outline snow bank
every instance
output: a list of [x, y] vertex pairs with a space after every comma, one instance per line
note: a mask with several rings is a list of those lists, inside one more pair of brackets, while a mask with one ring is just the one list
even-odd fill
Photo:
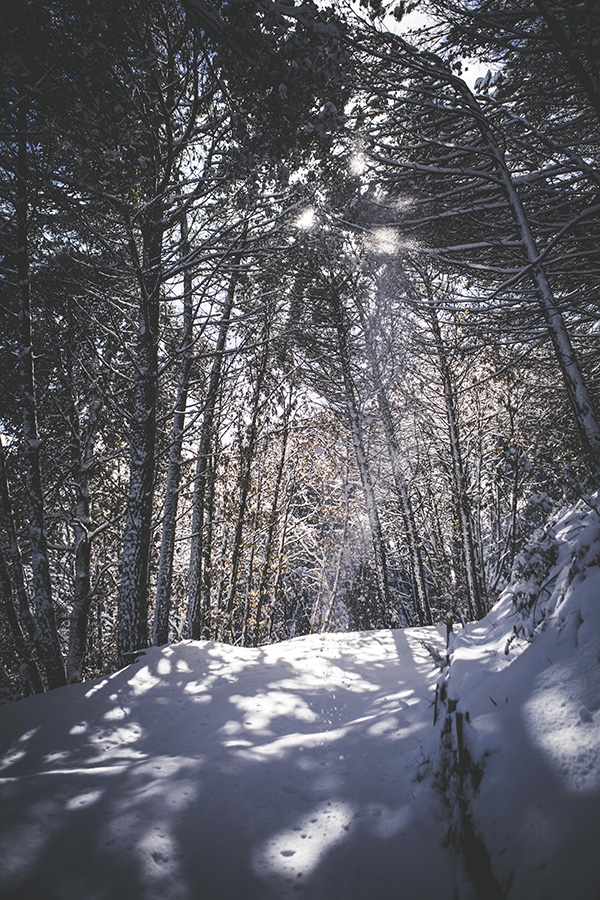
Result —
[[597, 495], [591, 505], [583, 502], [557, 516], [544, 531], [540, 531], [517, 561], [516, 576], [488, 616], [453, 637], [447, 679], [448, 697], [466, 718], [463, 739], [479, 772], [470, 806], [473, 827], [489, 854], [493, 873], [509, 900], [564, 900], [597, 900], [600, 895], [600, 583], [600, 516]]

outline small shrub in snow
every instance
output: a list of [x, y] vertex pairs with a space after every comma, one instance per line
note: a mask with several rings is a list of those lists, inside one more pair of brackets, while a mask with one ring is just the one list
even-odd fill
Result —
[[537, 529], [532, 539], [516, 557], [513, 572], [514, 587], [512, 592], [513, 604], [520, 617], [520, 624], [514, 627], [518, 633], [529, 638], [546, 613], [545, 601], [551, 597], [550, 583], [552, 579], [551, 573], [557, 561], [559, 553], [559, 545], [553, 528]]

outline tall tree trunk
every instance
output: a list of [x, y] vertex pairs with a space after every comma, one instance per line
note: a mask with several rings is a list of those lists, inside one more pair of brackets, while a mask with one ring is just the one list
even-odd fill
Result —
[[408, 546], [415, 603], [420, 624], [433, 624], [426, 582], [420, 541], [407, 485], [402, 466], [402, 456], [395, 429], [388, 396], [384, 384], [377, 354], [361, 303], [357, 300], [356, 304], [358, 310], [364, 337], [367, 355], [375, 387], [378, 405], [382, 422], [397, 495], [399, 500], [406, 539]]
[[35, 650], [37, 634], [23, 575], [23, 570], [9, 491], [4, 448], [0, 439], [0, 520], [8, 540], [6, 555], [0, 546], [0, 594], [3, 599], [9, 624], [18, 656], [25, 664], [32, 691], [38, 693], [44, 690], [43, 681], [35, 657]]
[[92, 530], [90, 503], [90, 474], [94, 461], [94, 438], [96, 426], [96, 418], [102, 402], [97, 398], [90, 405], [89, 421], [86, 436], [80, 434], [79, 419], [76, 408], [72, 412], [73, 474], [76, 494], [75, 507], [75, 517], [73, 522], [75, 554], [75, 585], [70, 619], [67, 661], [67, 680], [71, 683], [81, 681], [87, 648], [88, 623], [92, 598], [91, 558]]
[[[123, 539], [117, 637], [118, 664], [123, 666], [132, 661], [138, 651], [147, 646], [148, 638], [149, 572], [154, 484], [156, 433], [156, 412], [158, 392], [158, 348], [162, 242], [163, 234], [161, 203], [155, 199], [147, 207], [141, 229], [142, 259], [138, 267], [140, 296], [139, 321], [135, 362], [136, 367], [134, 405], [130, 438], [130, 480]], [[135, 261], [137, 254], [132, 237], [131, 245], [132, 255]]]
[[420, 540], [406, 480], [402, 468], [402, 456], [397, 439], [388, 398], [385, 389], [381, 386], [377, 391], [377, 398], [389, 456], [391, 462], [394, 484], [399, 501], [406, 539], [408, 546], [412, 580], [415, 602], [419, 623], [428, 625], [432, 625], [432, 617], [426, 581]]
[[281, 598], [285, 603], [285, 591], [283, 590], [284, 570], [285, 554], [284, 552], [287, 538], [290, 516], [291, 500], [291, 495], [290, 500], [286, 503], [276, 559], [277, 563], [273, 592], [267, 615], [267, 638], [266, 643], [271, 643], [273, 638], [273, 633], [275, 622], [275, 614], [278, 602]]
[[333, 305], [339, 357], [342, 369], [345, 404], [350, 423], [352, 442], [363, 488], [373, 547], [375, 570], [380, 601], [387, 615], [395, 619], [395, 612], [390, 593], [387, 566], [387, 558], [375, 493], [368, 459], [364, 445], [359, 408], [351, 368], [350, 350], [348, 345], [347, 330], [341, 299], [334, 296]]
[[472, 618], [482, 618], [486, 611], [485, 592], [482, 576], [479, 569], [475, 542], [471, 508], [462, 454], [456, 398], [452, 375], [430, 285], [425, 281], [429, 304], [429, 317], [434, 340], [443, 389], [452, 464], [454, 496], [460, 532], [460, 543], [466, 582], [469, 613]]
[[103, 402], [96, 392], [86, 399], [87, 421], [84, 427], [79, 406], [77, 384], [77, 359], [79, 338], [75, 324], [71, 301], [67, 303], [68, 325], [62, 373], [66, 392], [69, 399], [66, 415], [70, 430], [71, 475], [75, 493], [72, 521], [75, 577], [70, 617], [66, 666], [67, 682], [72, 683], [81, 681], [87, 652], [88, 623], [92, 600], [91, 551], [92, 538], [90, 477], [94, 462], [94, 446], [98, 425], [98, 417]]
[[260, 400], [270, 354], [268, 337], [269, 323], [267, 323], [262, 337], [263, 343], [254, 389], [251, 407], [251, 418], [246, 430], [246, 437], [244, 445], [241, 449], [241, 467], [239, 483], [239, 494], [237, 516], [233, 542], [230, 572], [230, 579], [226, 602], [227, 627], [230, 633], [230, 637], [234, 639], [233, 609], [243, 551], [243, 538], [244, 524], [249, 494], [252, 482], [252, 470], [256, 445], [258, 436], [259, 416], [261, 406]]
[[[211, 451], [214, 441], [216, 408], [221, 387], [224, 353], [234, 302], [237, 276], [235, 272], [230, 279], [221, 318], [205, 401], [196, 465], [194, 488], [192, 520], [192, 533], [190, 551], [190, 567], [188, 583], [188, 604], [186, 636], [194, 640], [200, 639], [202, 635], [203, 619], [205, 612], [203, 600], [204, 564], [205, 559], [207, 498], [211, 479]], [[205, 597], [206, 604], [209, 597]]]
[[27, 496], [29, 511], [29, 532], [32, 560], [32, 589], [39, 640], [40, 662], [44, 670], [49, 690], [64, 684], [66, 680], [54, 608], [45, 522], [35, 387], [35, 374], [32, 338], [29, 273], [28, 184], [29, 173], [26, 129], [28, 120], [24, 100], [19, 113], [18, 158], [16, 185], [17, 253], [19, 346], [18, 355], [22, 402], [23, 438], [25, 451]]
[[244, 577], [245, 585], [243, 604], [243, 614], [240, 638], [240, 646], [246, 646], [253, 612], [253, 589], [255, 581], [255, 563], [258, 547], [262, 502], [262, 495], [264, 483], [264, 465], [261, 464], [257, 479], [257, 492], [254, 504], [254, 510], [252, 528], [252, 539], [249, 556], [245, 569]]
[[218, 573], [218, 583], [214, 600], [211, 612], [211, 635], [216, 640], [220, 639], [224, 630], [224, 623], [225, 617], [223, 613], [224, 599], [226, 592], [226, 580], [225, 571], [228, 559], [228, 555], [230, 543], [230, 534], [229, 523], [227, 522], [223, 531], [221, 542], [219, 557], [216, 567]]
[[271, 506], [269, 514], [265, 550], [265, 554], [259, 588], [253, 642], [253, 646], [259, 646], [263, 609], [265, 605], [274, 547], [275, 530], [277, 522], [277, 513], [284, 472], [289, 432], [292, 394], [290, 389], [290, 398], [284, 410], [284, 417], [281, 447]]
[[[330, 590], [327, 604], [324, 615], [321, 618], [319, 625], [319, 632], [323, 633], [327, 631], [336, 602], [346, 548], [346, 543], [349, 526], [349, 501], [348, 492], [346, 491], [344, 510], [344, 519], [341, 538], [337, 558], [333, 584]], [[316, 615], [311, 624], [313, 627], [316, 623]], [[348, 453], [347, 456], [347, 470], [346, 474], [348, 478]]]
[[213, 633], [212, 612], [213, 570], [213, 541], [215, 518], [215, 502], [217, 477], [216, 462], [218, 455], [218, 432], [219, 424], [218, 421], [215, 425], [215, 434], [211, 457], [208, 468], [208, 476], [206, 482], [203, 509], [203, 532], [201, 570], [200, 602], [203, 615], [202, 636], [208, 640]]
[[[183, 337], [181, 349], [181, 361], [174, 417], [171, 431], [168, 470], [163, 515], [160, 555], [158, 568], [153, 631], [153, 644], [160, 645], [167, 643], [169, 634], [169, 617], [171, 602], [171, 591], [177, 515], [179, 499], [183, 442], [190, 373], [193, 359], [193, 336], [192, 332], [193, 316], [193, 287], [191, 270], [186, 266], [183, 277], [184, 304], [183, 317]], [[181, 258], [184, 263], [190, 251], [186, 211], [181, 216], [180, 251]]]
[[540, 262], [540, 255], [524, 209], [504, 159], [503, 153], [488, 127], [485, 134], [506, 194], [515, 221], [519, 229], [523, 248], [531, 270], [531, 276], [546, 323], [573, 412], [575, 420], [591, 469], [596, 475], [600, 475], [600, 426], [562, 314], [551, 287], [544, 268]]
[[75, 587], [69, 625], [69, 638], [67, 658], [67, 679], [69, 683], [82, 681], [87, 645], [88, 622], [92, 596], [91, 580], [90, 498], [89, 485], [89, 476], [82, 470], [76, 483], [77, 498], [76, 503], [76, 518], [73, 524], [75, 541]]

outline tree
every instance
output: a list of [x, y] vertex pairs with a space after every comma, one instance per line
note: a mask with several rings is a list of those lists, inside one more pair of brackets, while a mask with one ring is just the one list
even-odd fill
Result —
[[[311, 376], [314, 386], [326, 395], [344, 417], [351, 436], [363, 490], [372, 539], [374, 572], [381, 608], [390, 622], [395, 618], [395, 606], [390, 590], [386, 549], [371, 468], [364, 441], [361, 409], [353, 368], [352, 332], [354, 325], [349, 299], [356, 286], [352, 271], [345, 270], [343, 262], [334, 262], [337, 247], [331, 238], [313, 258], [310, 270], [298, 277], [291, 314], [295, 321], [295, 336], [297, 344], [302, 346], [313, 369]], [[305, 310], [300, 314], [300, 303], [305, 304]], [[345, 261], [351, 263], [349, 254]]]
[[0, 506], [2, 513], [3, 530], [8, 540], [7, 552], [0, 545], [0, 591], [18, 658], [25, 666], [30, 689], [34, 692], [41, 692], [44, 688], [43, 682], [35, 654], [36, 643], [40, 658], [44, 659], [44, 648], [31, 609], [25, 582], [22, 562], [9, 490], [4, 447], [0, 440]]
[[395, 426], [390, 399], [386, 388], [374, 338], [374, 324], [367, 321], [364, 307], [357, 290], [354, 300], [359, 316], [371, 378], [374, 384], [378, 407], [392, 470], [394, 484], [401, 510], [405, 538], [408, 545], [410, 562], [411, 576], [417, 614], [420, 624], [432, 624], [432, 616], [425, 573], [421, 544], [409, 491], [403, 468], [403, 455]]
[[[203, 619], [210, 604], [210, 590], [208, 582], [208, 573], [210, 565], [210, 540], [207, 531], [207, 509], [210, 505], [209, 494], [211, 483], [211, 457], [215, 436], [215, 422], [217, 405], [222, 387], [223, 362], [227, 338], [231, 322], [239, 273], [235, 264], [230, 275], [220, 316], [206, 393], [203, 402], [204, 408], [196, 458], [196, 468], [194, 486], [192, 527], [188, 589], [187, 633], [193, 640], [202, 637]], [[242, 259], [239, 250], [236, 254], [238, 267]]]
[[[374, 127], [363, 129], [364, 140], [371, 145], [370, 158], [378, 168], [390, 194], [390, 209], [401, 201], [406, 211], [387, 222], [409, 230], [438, 250], [439, 258], [460, 268], [466, 275], [494, 278], [494, 297], [528, 277], [531, 281], [535, 298], [552, 343], [591, 470], [596, 471], [600, 436], [595, 410], [556, 293], [551, 284], [546, 260], [562, 231], [540, 247], [518, 184], [510, 152], [503, 149], [502, 142], [510, 137], [495, 106], [477, 98], [452, 65], [430, 49], [413, 46], [397, 35], [373, 33], [370, 44], [364, 46], [365, 56], [380, 65], [380, 86], [366, 87], [376, 108], [387, 97], [394, 105], [394, 118], [375, 119]], [[516, 252], [522, 256], [522, 265], [508, 268], [505, 261]], [[403, 83], [397, 75], [403, 71], [409, 80]], [[493, 207], [494, 218], [481, 219]]]
[[[121, 578], [118, 609], [118, 660], [122, 663], [146, 644], [154, 567], [153, 536], [164, 448], [171, 448], [156, 607], [156, 639], [163, 640], [167, 629], [182, 447], [185, 419], [186, 382], [202, 354], [194, 355], [205, 326], [198, 320], [197, 285], [213, 283], [215, 293], [231, 241], [231, 210], [247, 209], [258, 179], [285, 191], [288, 175], [315, 151], [324, 153], [348, 84], [343, 69], [345, 56], [333, 15], [308, 6], [279, 8], [266, 2], [249, 9], [221, 10], [228, 29], [205, 27], [193, 5], [170, 0], [121, 7], [109, 0], [98, 5], [60, 0], [50, 12], [37, 2], [10, 15], [2, 49], [2, 106], [8, 125], [2, 149], [3, 254], [12, 285], [8, 321], [21, 303], [20, 331], [10, 326], [2, 349], [7, 359], [19, 347], [20, 371], [9, 365], [11, 393], [19, 382], [26, 398], [22, 431], [25, 438], [31, 527], [37, 624], [46, 635], [52, 684], [61, 682], [63, 627], [70, 615], [68, 662], [70, 680], [84, 671], [89, 615], [102, 616], [91, 604], [100, 579], [112, 578], [114, 560], [94, 556], [91, 543], [97, 536], [112, 555], [121, 540]], [[51, 304], [36, 294], [40, 322], [60, 342], [46, 350], [42, 364], [49, 383], [36, 391], [30, 316], [28, 269], [46, 274], [53, 265], [67, 269], [74, 306], [85, 296], [92, 324], [86, 333], [76, 321], [77, 340], [95, 345], [111, 378], [100, 386], [96, 367], [73, 345], [68, 326], [52, 322]], [[94, 442], [113, 455], [114, 503], [93, 474], [98, 468]], [[181, 359], [179, 389], [166, 419], [159, 419], [171, 388], [171, 373]], [[128, 444], [127, 467], [123, 441], [113, 445], [111, 427], [99, 412], [107, 407]], [[99, 527], [92, 524], [93, 493], [112, 513]], [[173, 299], [174, 285], [184, 279], [185, 323]], [[107, 357], [101, 352], [98, 321], [115, 343]], [[15, 405], [3, 400], [2, 417], [15, 432]], [[44, 504], [51, 502], [53, 542], [47, 546]], [[189, 334], [181, 347], [172, 346], [169, 335], [179, 330]], [[250, 53], [239, 55], [230, 42], [234, 33]], [[304, 51], [307, 65], [299, 69], [294, 58]], [[115, 623], [112, 601], [103, 622]], [[56, 603], [60, 603], [60, 622], [51, 622]], [[69, 484], [60, 474], [60, 460], [69, 472]], [[129, 483], [126, 502], [120, 493], [125, 478]], [[256, 89], [250, 102], [247, 92], [249, 78]], [[188, 235], [176, 236], [185, 218]], [[63, 322], [75, 323], [71, 308]], [[102, 647], [96, 658], [109, 658]]]
[[17, 349], [22, 411], [22, 436], [26, 466], [26, 477], [32, 573], [32, 592], [35, 606], [36, 626], [40, 633], [38, 648], [48, 687], [53, 688], [65, 684], [65, 673], [55, 615], [45, 521], [36, 394], [36, 383], [31, 315], [30, 268], [30, 218], [32, 213], [29, 196], [30, 174], [29, 131], [35, 120], [35, 112], [30, 109], [30, 88], [25, 83], [27, 68], [22, 59], [16, 63], [17, 73], [14, 86], [19, 90], [14, 103], [14, 111], [9, 122], [9, 140], [14, 145], [14, 194], [12, 198], [15, 226], [14, 243], [12, 248], [16, 286], [17, 322]]
[[468, 610], [471, 618], [482, 618], [486, 611], [485, 585], [482, 576], [482, 565], [481, 554], [477, 552], [471, 507], [465, 472], [457, 408], [456, 389], [438, 316], [431, 278], [422, 269], [419, 273], [420, 285], [425, 292], [429, 309], [428, 319], [434, 341], [434, 346], [442, 384], [446, 415], [453, 477], [454, 497], [458, 518], [460, 534], [460, 545], [466, 582]]

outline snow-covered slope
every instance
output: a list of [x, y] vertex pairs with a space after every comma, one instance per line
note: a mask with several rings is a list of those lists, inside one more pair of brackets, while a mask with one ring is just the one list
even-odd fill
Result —
[[599, 900], [600, 890], [600, 515], [583, 503], [559, 517], [522, 555], [519, 575], [487, 617], [454, 634], [443, 679], [447, 702], [433, 725], [433, 696], [440, 675], [434, 657], [445, 657], [445, 638], [437, 628], [311, 636], [254, 650], [192, 641], [149, 651], [133, 665], [104, 679], [55, 691], [0, 708], [0, 898], [18, 900], [258, 900], [299, 897], [309, 900], [484, 900], [504, 896], [513, 900]]
[[600, 514], [583, 502], [559, 515], [544, 531], [540, 531], [518, 562], [519, 574], [488, 616], [480, 622], [472, 623], [452, 639], [450, 665], [446, 675], [449, 698], [455, 702], [457, 711], [469, 717], [463, 724], [464, 743], [478, 769], [469, 808], [475, 830], [489, 854], [492, 870], [504, 893], [512, 900], [599, 900], [600, 889]]

